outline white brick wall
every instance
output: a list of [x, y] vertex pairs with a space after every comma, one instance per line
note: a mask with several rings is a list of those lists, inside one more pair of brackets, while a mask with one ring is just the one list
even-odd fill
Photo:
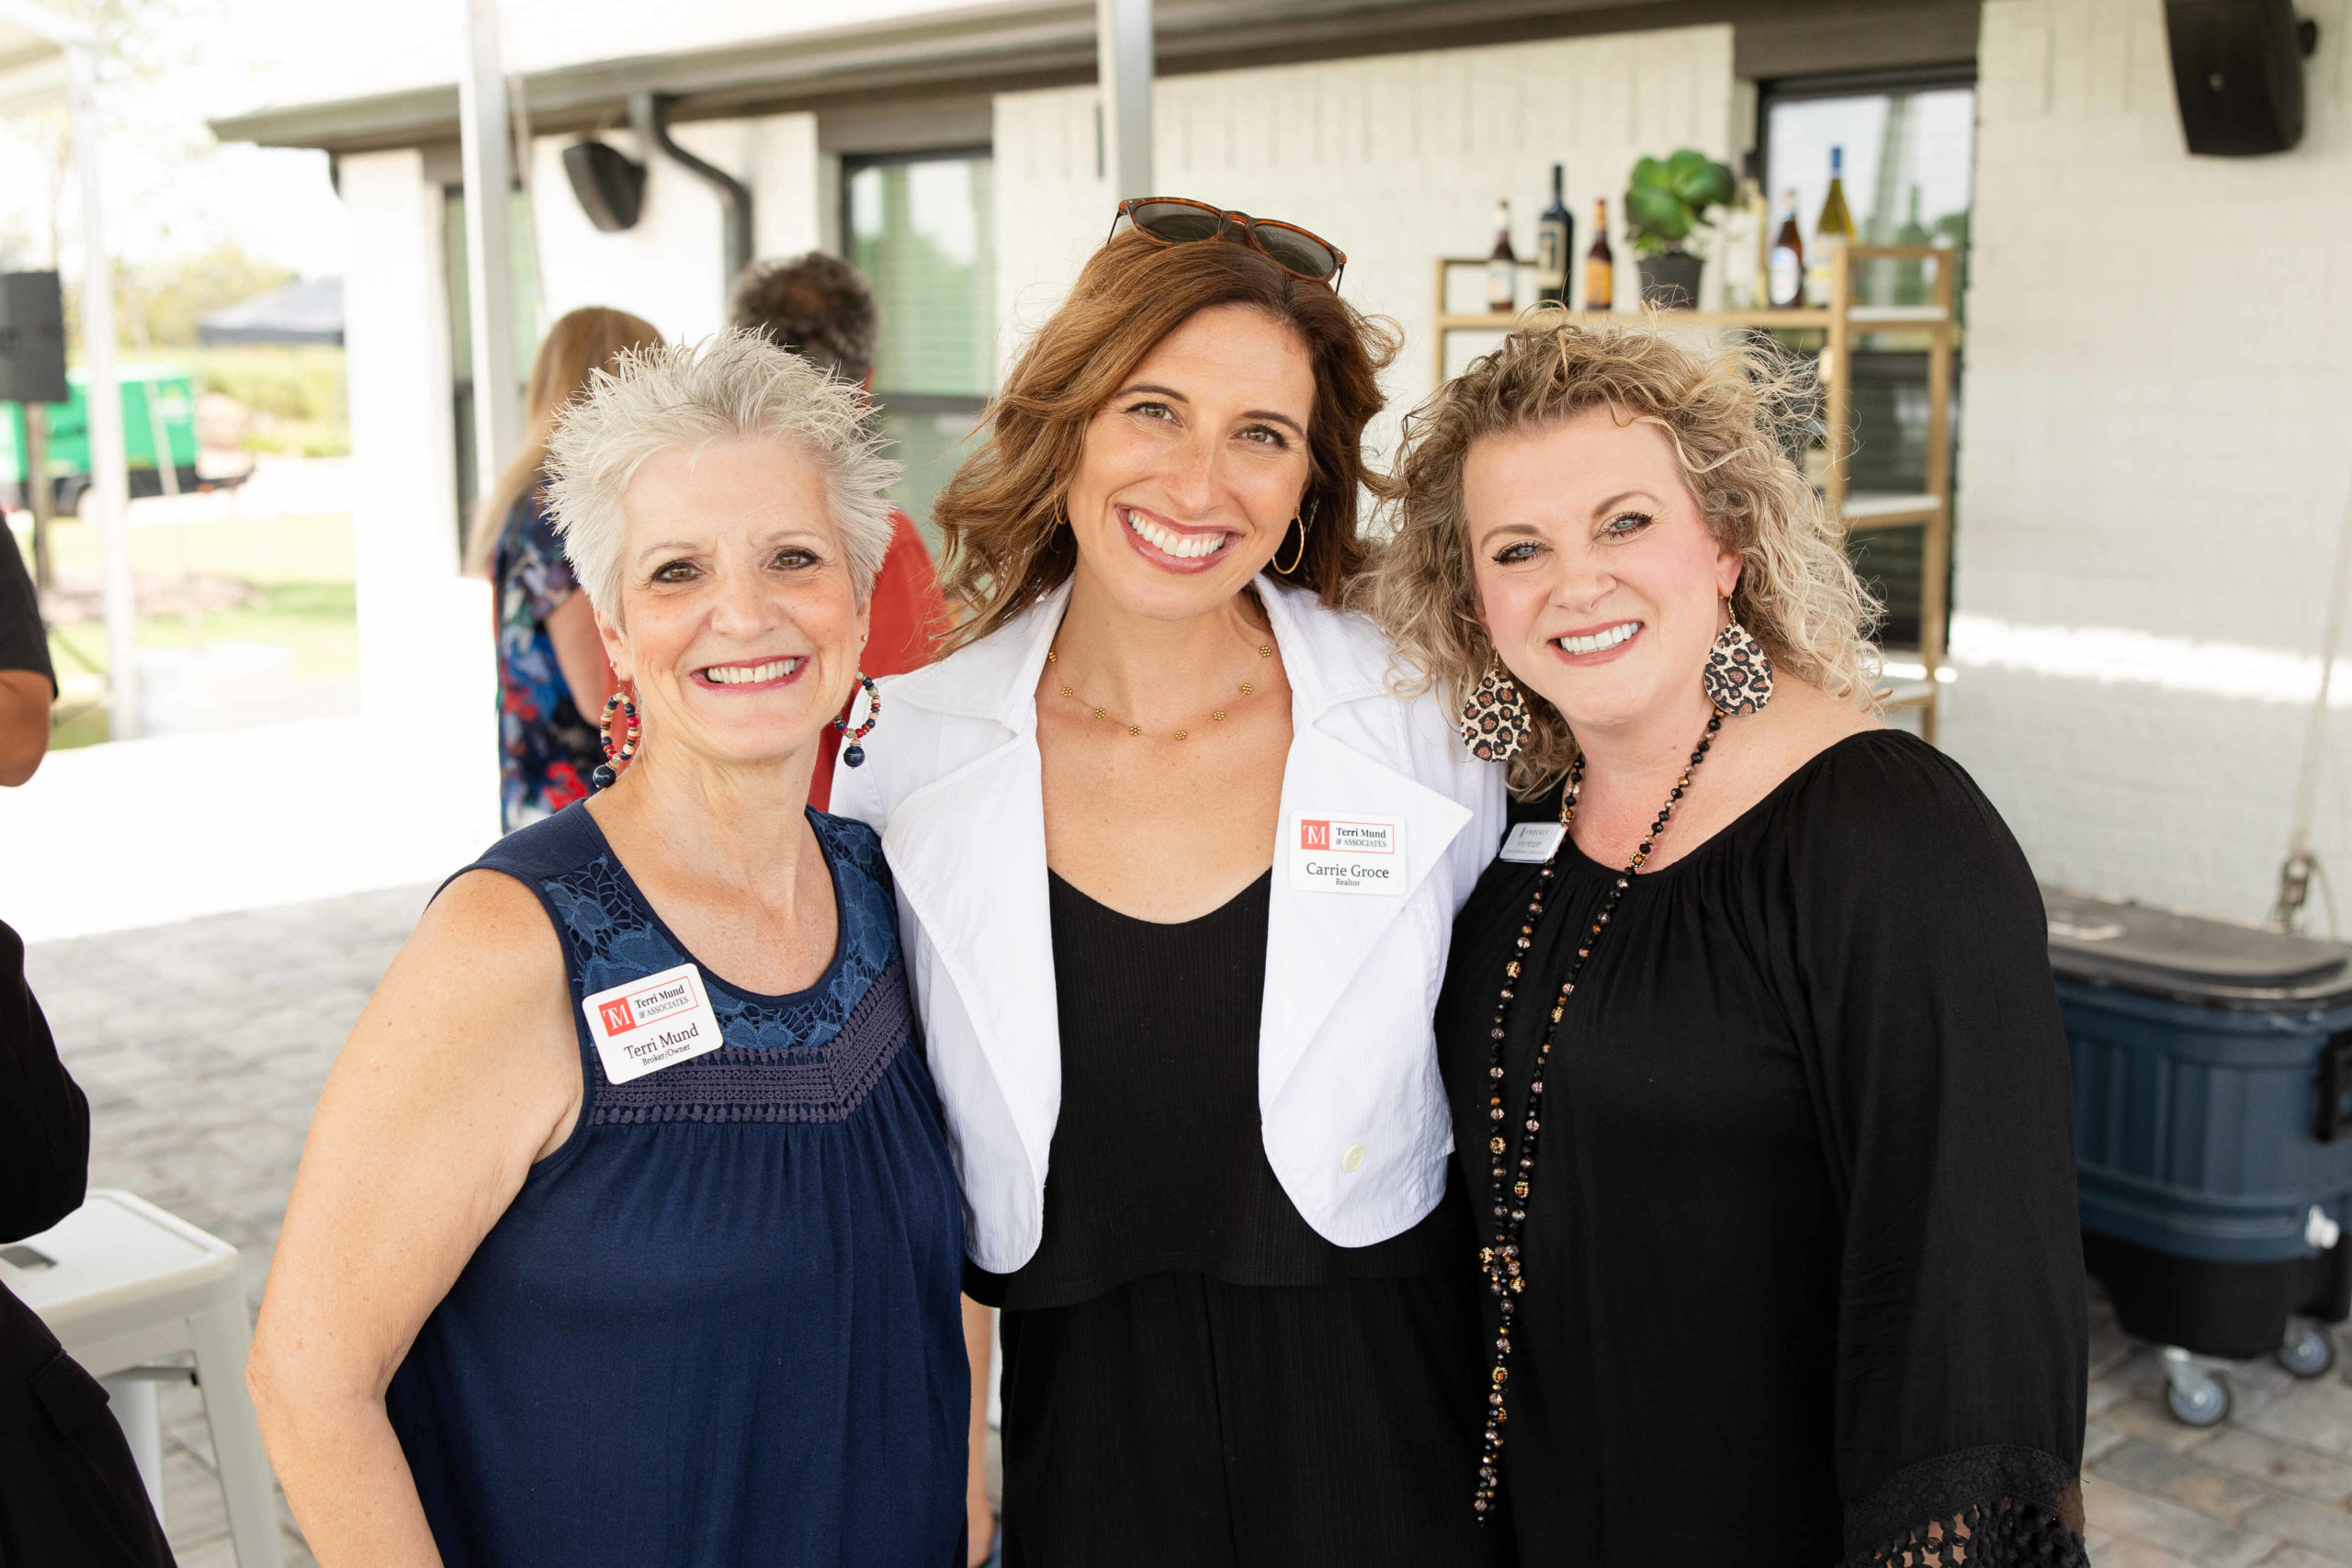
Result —
[[[2321, 51], [2306, 66], [2311, 128], [2296, 152], [2257, 159], [2190, 158], [2179, 132], [2160, 0], [1988, 0], [1984, 11], [1974, 227], [1955, 557], [1955, 665], [1941, 738], [2003, 809], [2043, 879], [2256, 919], [2267, 909], [2282, 858], [2334, 557], [2352, 471], [2352, 5], [2299, 0], [2321, 24]], [[2316, 841], [2352, 919], [2352, 668], [2339, 666]]]
[[[1512, 200], [1514, 246], [1532, 256], [1535, 216], [1548, 198], [1551, 164], [1565, 162], [1580, 260], [1595, 197], [1608, 197], [1613, 231], [1626, 176], [1637, 157], [1690, 145], [1726, 159], [1734, 143], [1731, 28], [1713, 26], [1166, 78], [1155, 85], [1157, 190], [1290, 220], [1327, 237], [1350, 254], [1342, 291], [1363, 310], [1391, 318], [1406, 331], [1406, 347], [1386, 380], [1392, 410], [1373, 432], [1385, 451], [1398, 412], [1431, 390], [1432, 261], [1441, 254], [1482, 255], [1491, 247], [1494, 201]], [[1044, 321], [1109, 228], [1114, 201], [1098, 173], [1093, 87], [1002, 95], [996, 99], [995, 146], [1001, 363]], [[1617, 233], [1621, 302], [1634, 295], [1631, 249]]]

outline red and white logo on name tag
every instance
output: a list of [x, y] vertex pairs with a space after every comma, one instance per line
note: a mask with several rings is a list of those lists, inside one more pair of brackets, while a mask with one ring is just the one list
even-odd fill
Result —
[[724, 1043], [722, 1032], [709, 1006], [703, 979], [696, 965], [690, 963], [585, 998], [582, 1006], [608, 1081], [618, 1085], [718, 1048]]
[[1406, 891], [1407, 867], [1399, 818], [1333, 812], [1299, 815], [1290, 847], [1290, 886], [1296, 890], [1399, 896]]

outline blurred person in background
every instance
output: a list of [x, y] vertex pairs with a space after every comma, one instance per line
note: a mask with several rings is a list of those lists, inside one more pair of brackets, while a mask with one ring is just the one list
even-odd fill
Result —
[[0, 525], [0, 786], [20, 786], [33, 775], [46, 753], [51, 736], [52, 705], [57, 690], [36, 592], [13, 536]]
[[[847, 261], [826, 253], [813, 252], [788, 261], [755, 261], [738, 276], [729, 297], [730, 325], [765, 334], [771, 341], [871, 395], [879, 316], [870, 287]], [[875, 677], [913, 671], [930, 662], [949, 621], [933, 562], [913, 521], [893, 507], [893, 537], [873, 594], [872, 632], [863, 668]], [[830, 729], [820, 739], [820, 752], [812, 783], [811, 800], [820, 810], [828, 806], [839, 736]]]
[[466, 570], [489, 579], [494, 589], [499, 678], [503, 829], [510, 833], [587, 795], [591, 773], [603, 761], [596, 722], [616, 687], [590, 607], [550, 522], [544, 502], [546, 444], [558, 412], [624, 350], [661, 345], [659, 331], [638, 317], [609, 308], [589, 307], [569, 312], [552, 324], [535, 358], [526, 391], [528, 433], [520, 449], [479, 508], [466, 554]]
[[863, 399], [753, 334], [725, 333], [706, 345], [634, 352], [561, 414], [549, 442], [549, 505], [643, 732], [616, 784], [502, 840], [437, 895], [368, 1004], [320, 1099], [263, 1305], [249, 1373], [273, 1462], [322, 1564], [844, 1565], [950, 1564], [964, 1537], [968, 1377], [957, 1313], [962, 1207], [901, 963], [890, 876], [873, 831], [806, 805], [816, 742], [857, 687], [873, 586], [892, 532], [883, 490], [897, 475], [865, 425]]
[[[148, 1568], [173, 1563], [172, 1554], [103, 1386], [68, 1356], [39, 1315], [0, 1287], [0, 1563], [99, 1568]], [[0, 923], [0, 1242], [14, 1242], [51, 1228], [80, 1207], [85, 1196], [90, 1129], [87, 1101], [61, 1062], [42, 1012], [24, 979], [24, 945], [14, 931]]]

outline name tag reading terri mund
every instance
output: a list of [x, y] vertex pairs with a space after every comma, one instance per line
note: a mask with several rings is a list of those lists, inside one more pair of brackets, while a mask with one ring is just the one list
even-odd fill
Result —
[[690, 963], [586, 997], [582, 1005], [608, 1082], [618, 1085], [718, 1049], [724, 1043], [722, 1032], [708, 1005], [704, 982], [696, 964]]

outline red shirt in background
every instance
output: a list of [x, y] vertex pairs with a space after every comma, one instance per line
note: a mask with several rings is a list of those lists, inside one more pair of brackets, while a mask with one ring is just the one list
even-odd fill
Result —
[[[894, 509], [894, 536], [873, 589], [869, 637], [862, 660], [863, 673], [874, 677], [905, 672], [929, 664], [949, 622], [932, 558], [910, 518]], [[842, 732], [828, 724], [819, 738], [819, 754], [811, 783], [809, 803], [821, 811], [829, 805], [831, 783]], [[863, 714], [862, 689], [852, 696], [852, 706]]]

